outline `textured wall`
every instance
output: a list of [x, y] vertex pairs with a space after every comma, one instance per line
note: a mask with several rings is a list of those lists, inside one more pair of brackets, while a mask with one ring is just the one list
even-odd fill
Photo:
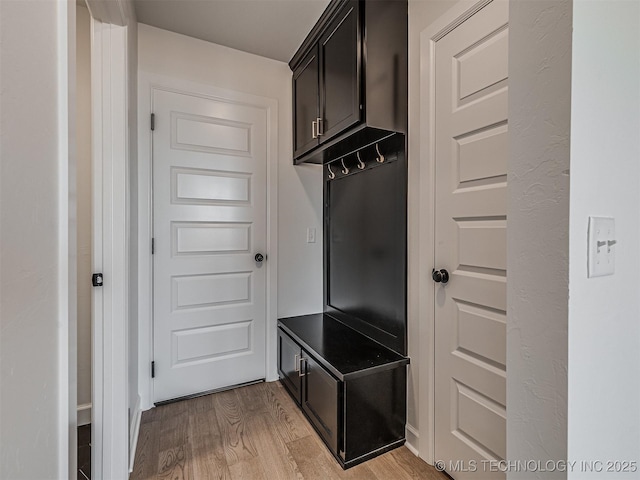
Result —
[[[509, 460], [566, 460], [567, 410], [567, 339], [569, 248], [569, 146], [571, 111], [571, 0], [510, 1], [509, 106], [509, 133], [510, 151], [508, 199], [507, 267], [508, 273], [507, 351], [507, 455]], [[564, 473], [510, 472], [507, 478], [566, 478]]]

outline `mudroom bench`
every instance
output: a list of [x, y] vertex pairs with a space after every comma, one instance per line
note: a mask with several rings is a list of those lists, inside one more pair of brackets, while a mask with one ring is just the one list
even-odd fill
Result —
[[405, 443], [406, 403], [406, 367], [409, 363], [409, 359], [374, 341], [325, 313], [278, 319], [278, 368], [281, 381], [342, 467], [348, 468], [401, 445]]

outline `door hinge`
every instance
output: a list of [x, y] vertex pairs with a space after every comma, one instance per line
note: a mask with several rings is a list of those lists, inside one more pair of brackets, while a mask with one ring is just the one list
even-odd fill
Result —
[[154, 131], [155, 129], [155, 114], [153, 113], [151, 113], [151, 130]]
[[151, 241], [151, 254], [153, 255], [155, 252], [155, 238], [152, 238]]
[[155, 378], [155, 361], [152, 361], [151, 364], [151, 378]]
[[92, 275], [92, 285], [95, 287], [102, 287], [103, 285], [104, 280], [103, 275], [102, 273], [96, 273]]

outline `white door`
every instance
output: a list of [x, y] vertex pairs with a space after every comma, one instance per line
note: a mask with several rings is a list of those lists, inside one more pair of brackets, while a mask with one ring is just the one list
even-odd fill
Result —
[[265, 378], [266, 265], [254, 259], [257, 253], [266, 255], [266, 195], [267, 111], [260, 107], [201, 96], [194, 93], [178, 93], [154, 89], [152, 97], [155, 128], [153, 134], [154, 327], [154, 402], [168, 400]]
[[[447, 269], [451, 277], [447, 285], [436, 285], [435, 310], [436, 427], [435, 458], [443, 461], [452, 477], [498, 479], [505, 476], [492, 470], [488, 461], [505, 459], [506, 453], [506, 229], [507, 155], [508, 1], [494, 0], [435, 43], [435, 156], [436, 168], [435, 269]], [[474, 461], [478, 472], [474, 474], [463, 471], [474, 469]]]

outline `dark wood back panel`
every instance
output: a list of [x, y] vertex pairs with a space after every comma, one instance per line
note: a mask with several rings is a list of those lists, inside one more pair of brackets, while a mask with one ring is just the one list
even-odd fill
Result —
[[334, 165], [333, 170], [337, 172], [337, 177], [331, 181], [325, 174], [324, 209], [325, 257], [324, 261], [325, 311], [352, 328], [402, 355], [406, 355], [407, 295], [407, 219], [407, 166], [404, 148], [399, 148], [398, 138], [379, 148], [386, 158], [385, 163], [379, 164], [372, 158], [376, 150], [363, 151], [361, 158], [368, 158], [366, 170], [359, 170], [350, 158], [346, 164], [349, 169], [348, 176], [341, 173], [341, 161]]

